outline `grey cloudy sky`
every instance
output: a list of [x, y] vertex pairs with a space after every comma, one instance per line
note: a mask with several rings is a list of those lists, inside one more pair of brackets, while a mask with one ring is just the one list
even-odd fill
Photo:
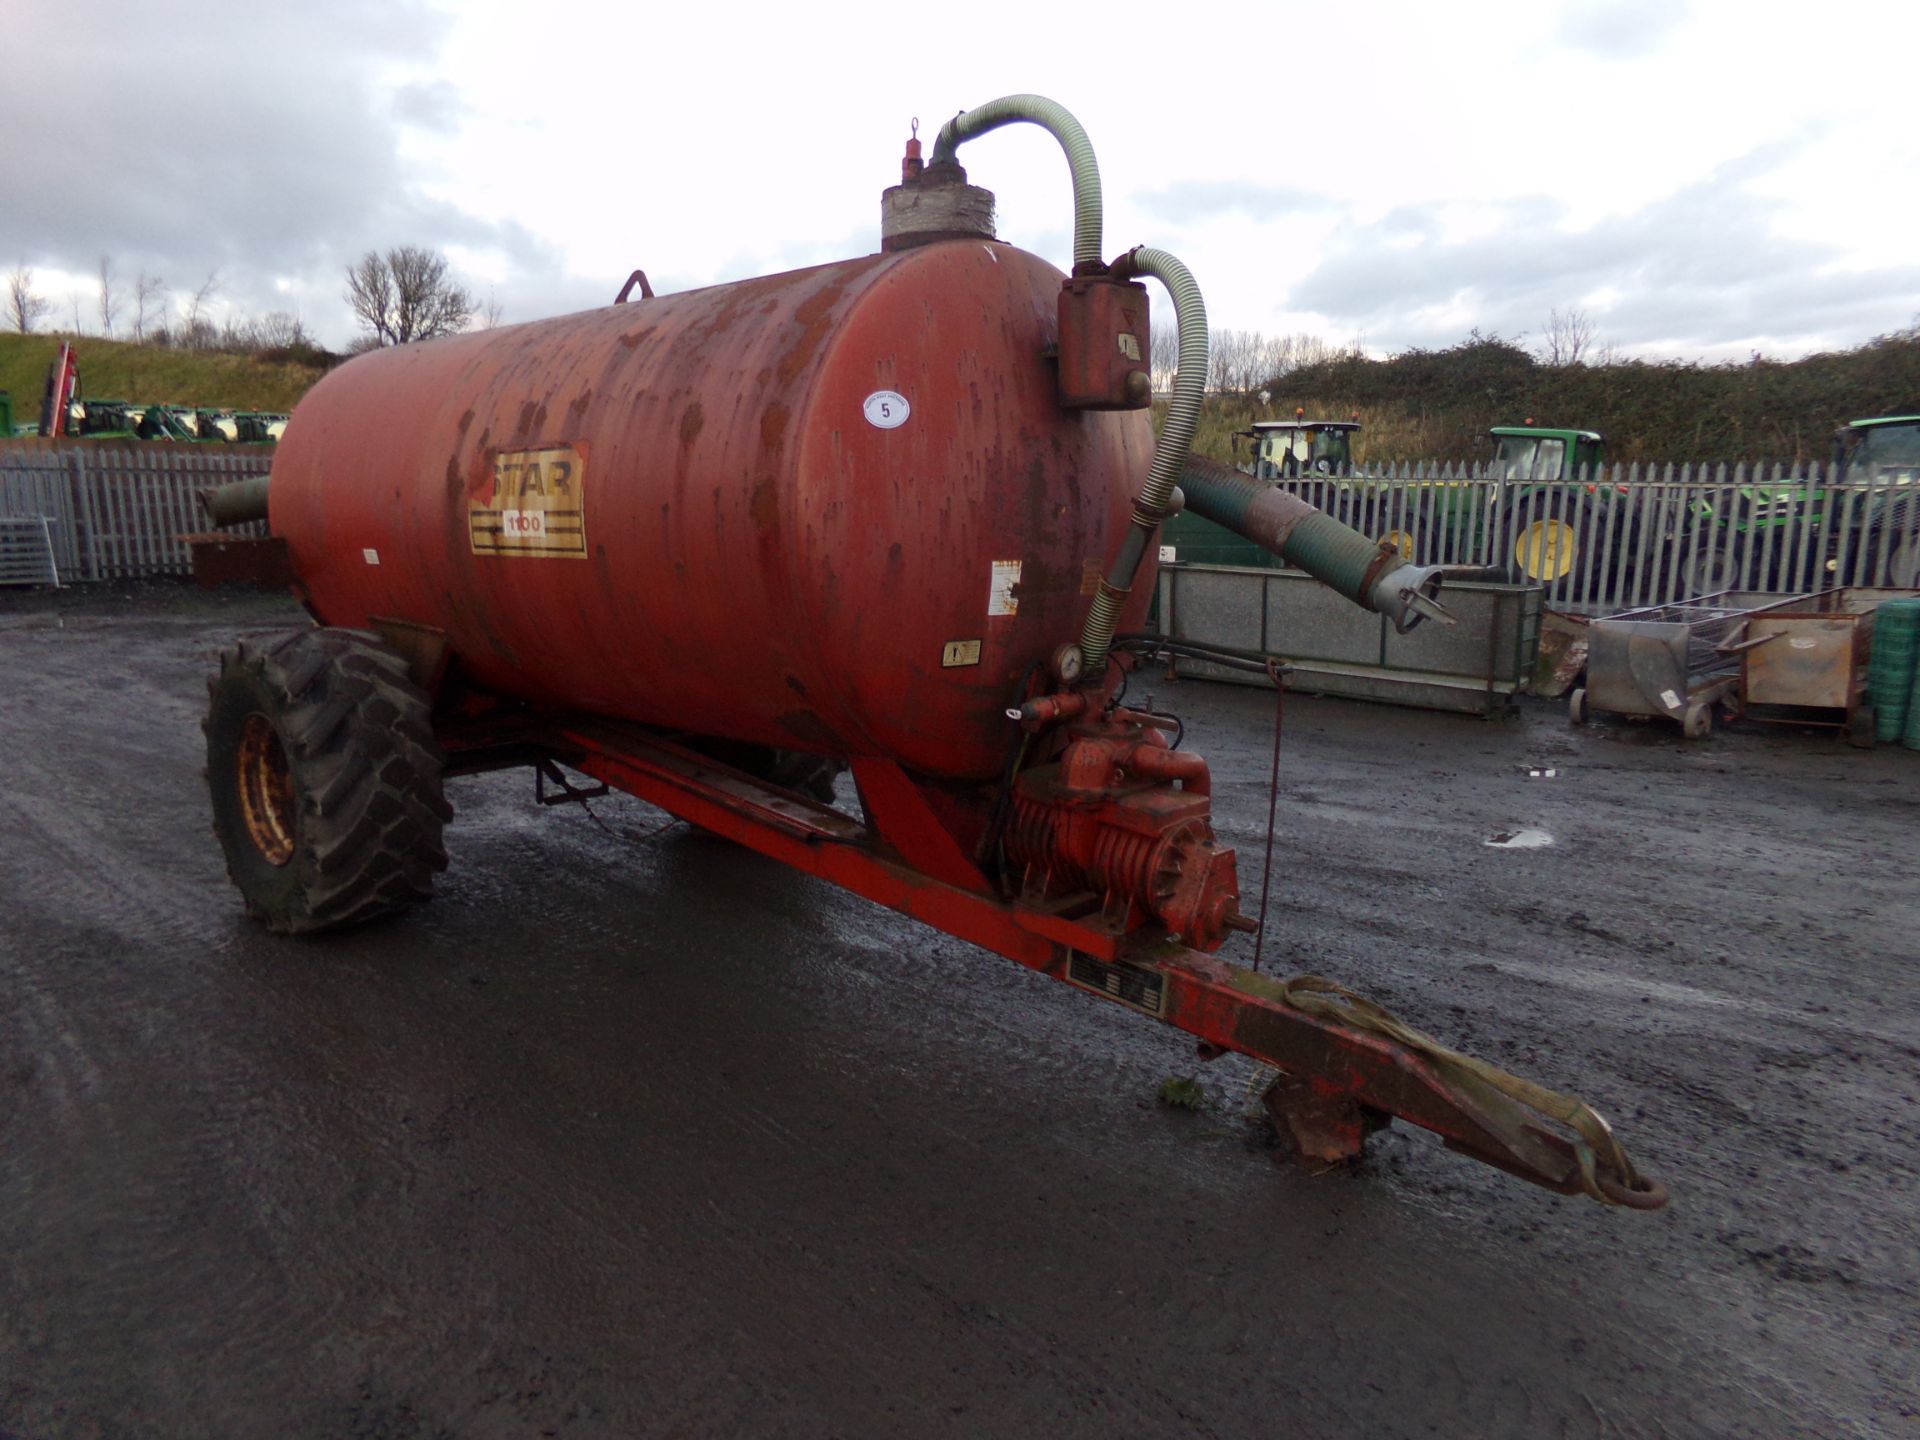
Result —
[[[336, 346], [354, 335], [341, 293], [344, 267], [366, 248], [404, 242], [439, 247], [510, 322], [605, 303], [635, 265], [663, 292], [870, 251], [910, 116], [928, 137], [953, 111], [1014, 90], [1050, 94], [1082, 118], [1098, 150], [1108, 199], [1108, 251], [1148, 242], [1179, 253], [1203, 284], [1216, 325], [1364, 341], [1374, 351], [1540, 331], [1551, 308], [1579, 306], [1621, 352], [1740, 358], [1848, 345], [1912, 323], [1919, 312], [1919, 128], [1908, 118], [1920, 7], [1835, 1], [1815, 7], [1700, 0], [1252, 3], [932, 12], [893, 5], [696, 7], [525, 0], [314, 0], [294, 7], [257, 0], [13, 0], [0, 130], [14, 140], [0, 200], [0, 266], [29, 265], [70, 324], [72, 292], [93, 329], [92, 270], [108, 253], [125, 286], [143, 269], [185, 294], [217, 271], [220, 302], [245, 315], [286, 309]], [[1003, 131], [967, 147], [972, 178], [999, 193], [1003, 236], [1064, 264], [1071, 221], [1063, 161], [1039, 131]]]

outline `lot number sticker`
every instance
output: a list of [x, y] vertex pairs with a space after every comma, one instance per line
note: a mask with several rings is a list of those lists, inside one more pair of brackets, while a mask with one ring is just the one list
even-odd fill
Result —
[[905, 423], [909, 417], [910, 407], [904, 396], [892, 390], [880, 390], [869, 395], [863, 403], [863, 412], [868, 422], [875, 427], [885, 430], [897, 428]]

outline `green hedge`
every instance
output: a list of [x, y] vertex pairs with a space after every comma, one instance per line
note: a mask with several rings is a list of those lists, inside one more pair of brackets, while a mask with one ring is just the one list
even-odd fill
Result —
[[1888, 413], [1920, 413], [1920, 326], [1846, 350], [1781, 363], [1756, 355], [1748, 364], [1709, 364], [1643, 361], [1549, 367], [1510, 342], [1477, 336], [1449, 349], [1407, 351], [1385, 360], [1346, 357], [1291, 372], [1269, 385], [1276, 396], [1314, 395], [1334, 406], [1403, 414], [1426, 453], [1401, 455], [1369, 445], [1369, 460], [1468, 459], [1486, 455], [1485, 431], [1494, 424], [1519, 424], [1530, 416], [1543, 426], [1594, 428], [1608, 435], [1610, 458], [1621, 460], [1824, 460], [1830, 455], [1833, 431], [1847, 420]]

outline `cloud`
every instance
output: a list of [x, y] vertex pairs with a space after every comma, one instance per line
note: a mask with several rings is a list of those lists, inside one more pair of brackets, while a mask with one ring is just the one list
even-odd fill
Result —
[[1326, 196], [1293, 187], [1214, 180], [1180, 182], [1142, 195], [1136, 203], [1145, 214], [1172, 224], [1187, 224], [1231, 214], [1241, 214], [1258, 221], [1281, 219], [1293, 215], [1327, 210], [1332, 202]]
[[1287, 304], [1390, 346], [1448, 343], [1461, 338], [1463, 314], [1484, 331], [1511, 336], [1539, 327], [1553, 307], [1588, 305], [1604, 337], [1623, 346], [1699, 352], [1739, 342], [1813, 349], [1892, 329], [1920, 303], [1920, 265], [1843, 269], [1838, 246], [1782, 234], [1771, 224], [1776, 205], [1750, 186], [1794, 154], [1791, 146], [1768, 146], [1732, 161], [1702, 180], [1641, 209], [1576, 229], [1559, 203], [1537, 197], [1488, 205], [1481, 215], [1494, 223], [1470, 238], [1447, 240], [1413, 216], [1394, 213], [1377, 226], [1344, 225], [1321, 262], [1292, 289]]
[[1584, 3], [1569, 7], [1559, 26], [1559, 36], [1564, 44], [1608, 60], [1628, 60], [1657, 53], [1689, 18], [1689, 7], [1678, 0], [1608, 0], [1604, 3]]
[[[398, 243], [489, 248], [538, 264], [540, 250], [521, 227], [471, 216], [427, 193], [401, 151], [406, 126], [445, 131], [460, 115], [451, 87], [413, 74], [430, 65], [450, 21], [416, 0], [343, 0], [323, 6], [286, 7], [222, 0], [196, 6], [192, 23], [140, 23], [132, 30], [103, 3], [63, 5], [61, 22], [28, 48], [36, 60], [12, 68], [0, 93], [0, 132], [32, 141], [15, 145], [0, 226], [0, 254], [47, 268], [87, 274], [105, 252], [125, 279], [139, 269], [162, 276], [184, 293], [218, 270], [222, 297], [245, 314], [286, 307], [285, 291], [314, 296], [314, 312], [304, 317], [327, 338], [342, 342], [349, 334], [341, 277], [345, 266], [365, 249]], [[30, 36], [45, 13], [31, 12], [23, 25]]]
[[392, 113], [399, 121], [421, 129], [449, 134], [468, 109], [455, 87], [444, 81], [402, 84], [393, 92]]

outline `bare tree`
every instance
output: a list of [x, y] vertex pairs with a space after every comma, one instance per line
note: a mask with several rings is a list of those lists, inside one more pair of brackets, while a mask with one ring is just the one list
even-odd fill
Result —
[[1257, 387], [1262, 376], [1257, 375], [1265, 342], [1260, 333], [1241, 330], [1221, 329], [1210, 333], [1210, 389], [1221, 394], [1244, 394]]
[[449, 276], [446, 258], [421, 246], [392, 246], [383, 254], [370, 250], [347, 273], [346, 297], [360, 325], [378, 345], [398, 345], [455, 333], [465, 328], [478, 309], [471, 294]]
[[1555, 308], [1550, 311], [1543, 340], [1545, 364], [1555, 367], [1581, 364], [1595, 341], [1596, 327], [1589, 313], [1576, 307]]
[[206, 312], [213, 297], [218, 293], [221, 284], [218, 269], [209, 272], [199, 287], [193, 292], [186, 305], [183, 317], [184, 327], [191, 331], [211, 323]]
[[480, 305], [474, 316], [474, 323], [479, 330], [492, 330], [500, 326], [503, 316], [503, 308], [496, 293], [490, 291], [487, 300]]
[[111, 338], [120, 311], [124, 305], [124, 296], [116, 291], [111, 257], [104, 252], [100, 255], [98, 266], [99, 290], [99, 311], [103, 335]]
[[305, 329], [303, 322], [294, 314], [287, 312], [272, 312], [253, 323], [251, 329], [253, 339], [259, 349], [285, 349], [295, 346], [313, 344], [312, 337]]
[[143, 270], [138, 274], [135, 284], [135, 316], [133, 324], [133, 338], [137, 343], [146, 340], [149, 321], [164, 313], [166, 292], [162, 277], [150, 275]]
[[16, 330], [21, 334], [31, 333], [35, 326], [53, 311], [53, 302], [33, 289], [33, 271], [22, 263], [8, 276], [7, 315]]
[[1177, 326], [1172, 315], [1168, 313], [1152, 317], [1149, 346], [1149, 368], [1153, 388], [1156, 393], [1165, 393], [1170, 390], [1178, 367], [1179, 349], [1179, 338]]

